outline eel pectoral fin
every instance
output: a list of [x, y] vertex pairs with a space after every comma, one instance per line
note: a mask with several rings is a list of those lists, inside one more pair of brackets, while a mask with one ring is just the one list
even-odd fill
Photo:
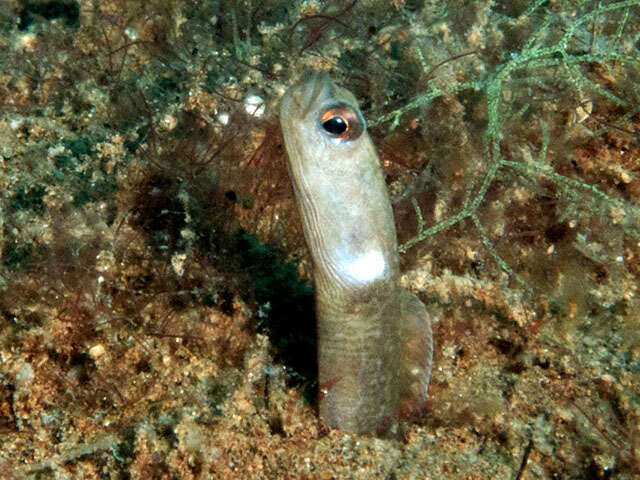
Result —
[[420, 412], [424, 407], [427, 397], [428, 386], [431, 374], [433, 350], [431, 320], [424, 304], [415, 294], [402, 290], [399, 296], [399, 307], [400, 312], [399, 325], [402, 342], [400, 349], [399, 388], [399, 403], [398, 414], [402, 417], [410, 416], [415, 412]]

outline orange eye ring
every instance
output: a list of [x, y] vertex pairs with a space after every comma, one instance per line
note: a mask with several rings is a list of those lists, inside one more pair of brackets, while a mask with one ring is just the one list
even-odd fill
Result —
[[327, 108], [322, 111], [319, 121], [320, 127], [324, 134], [333, 139], [344, 141], [349, 141], [354, 140], [361, 136], [365, 129], [365, 123], [359, 111], [346, 104], [341, 103]]

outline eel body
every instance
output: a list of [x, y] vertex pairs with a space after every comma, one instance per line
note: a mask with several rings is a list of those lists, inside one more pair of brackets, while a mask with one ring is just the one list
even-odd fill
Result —
[[280, 106], [280, 118], [288, 159], [288, 165], [305, 236], [313, 261], [318, 331], [319, 405], [320, 417], [327, 426], [353, 433], [384, 434], [402, 413], [422, 404], [426, 398], [432, 359], [431, 325], [426, 309], [418, 297], [398, 286], [399, 264], [395, 226], [387, 189], [376, 152], [354, 95], [337, 85], [324, 73], [309, 72], [285, 93]]

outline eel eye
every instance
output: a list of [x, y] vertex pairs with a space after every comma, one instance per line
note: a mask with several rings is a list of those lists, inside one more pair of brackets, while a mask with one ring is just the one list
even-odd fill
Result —
[[324, 120], [322, 124], [325, 131], [331, 135], [339, 136], [348, 131], [349, 126], [345, 118], [337, 115]]
[[358, 138], [363, 132], [365, 128], [364, 120], [362, 118], [361, 114], [351, 107], [345, 104], [337, 104], [326, 109], [321, 113], [320, 120], [320, 124], [325, 134], [330, 137], [341, 141], [354, 140]]

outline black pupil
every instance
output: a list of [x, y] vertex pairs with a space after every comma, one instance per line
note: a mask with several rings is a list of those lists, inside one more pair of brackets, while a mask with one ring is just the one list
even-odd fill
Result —
[[343, 118], [339, 116], [335, 116], [325, 121], [322, 125], [325, 130], [329, 133], [333, 135], [339, 135], [343, 133], [347, 130], [347, 123]]

